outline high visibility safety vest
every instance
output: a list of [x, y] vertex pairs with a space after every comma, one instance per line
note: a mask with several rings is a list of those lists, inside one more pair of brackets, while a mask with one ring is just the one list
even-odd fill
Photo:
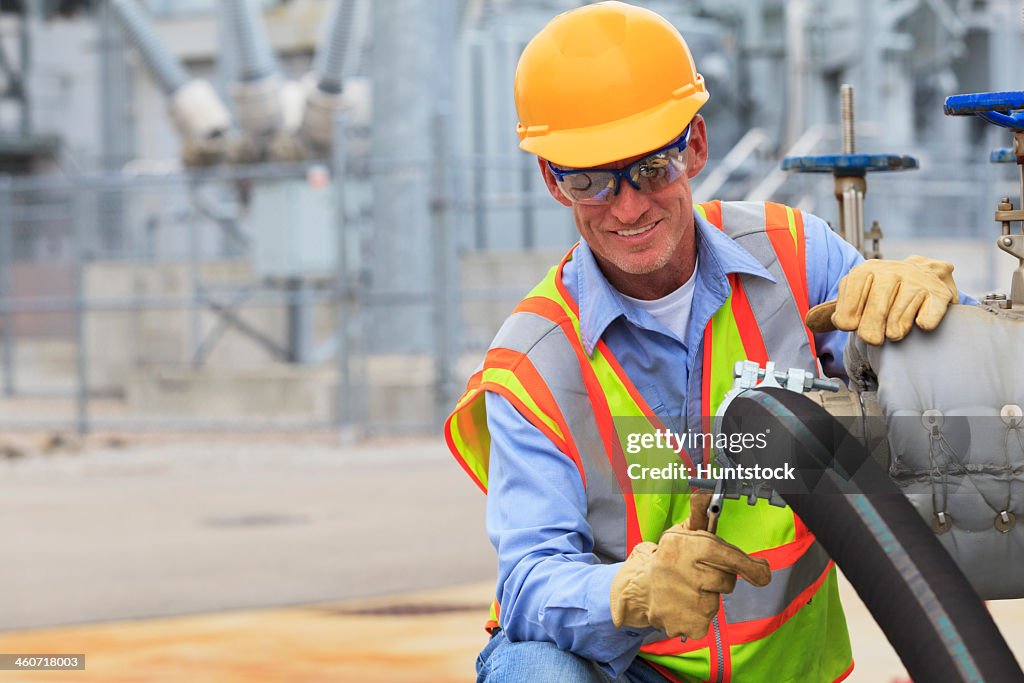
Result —
[[[661, 428], [660, 422], [601, 339], [588, 357], [580, 338], [579, 308], [563, 284], [562, 273], [572, 249], [506, 320], [444, 427], [449, 447], [469, 476], [486, 492], [490, 444], [483, 393], [491, 391], [503, 396], [577, 466], [586, 492], [587, 519], [594, 535], [593, 553], [603, 562], [622, 562], [639, 541], [658, 541], [663, 531], [689, 517], [689, 490], [683, 481], [679, 491], [636, 494], [626, 470], [636, 457], [625, 448], [624, 423], [634, 432], [639, 422], [651, 430]], [[828, 555], [790, 508], [777, 508], [760, 499], [753, 507], [744, 500], [726, 500], [716, 533], [754, 557], [767, 559], [773, 580], [761, 589], [739, 580], [733, 593], [725, 595], [706, 638], [683, 641], [660, 634], [646, 638], [639, 654], [670, 679], [679, 681], [808, 682], [843, 680], [853, 669], [846, 623], [839, 600], [835, 568]], [[813, 337], [802, 322], [808, 308], [805, 245], [801, 212], [773, 203], [715, 201], [696, 206], [698, 212], [759, 260], [777, 281], [737, 273], [728, 274], [731, 293], [706, 326], [703, 338], [702, 417], [712, 416], [732, 382], [736, 360], [773, 361], [780, 367], [817, 370]], [[693, 466], [688, 456], [667, 450], [663, 458]], [[498, 625], [496, 603], [488, 627]]]

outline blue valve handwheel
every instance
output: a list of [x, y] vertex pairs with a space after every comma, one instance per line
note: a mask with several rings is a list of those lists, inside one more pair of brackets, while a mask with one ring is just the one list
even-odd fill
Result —
[[838, 176], [860, 176], [870, 172], [913, 170], [918, 168], [918, 161], [910, 156], [875, 154], [837, 154], [796, 157], [785, 157], [780, 165], [784, 171], [803, 173], [831, 173]]
[[999, 148], [990, 151], [990, 163], [1015, 163], [1017, 161], [1012, 148]]
[[954, 116], [971, 115], [976, 115], [989, 123], [1016, 131], [1024, 131], [1024, 91], [1003, 91], [956, 95], [946, 98], [944, 105], [945, 114]]

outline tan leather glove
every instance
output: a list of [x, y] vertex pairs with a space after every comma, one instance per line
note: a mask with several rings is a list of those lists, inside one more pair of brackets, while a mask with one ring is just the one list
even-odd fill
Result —
[[861, 339], [868, 344], [879, 345], [886, 339], [897, 341], [907, 336], [915, 322], [923, 330], [934, 330], [943, 317], [950, 303], [959, 303], [959, 295], [952, 277], [953, 264], [915, 255], [901, 261], [869, 260], [857, 265], [839, 282], [838, 299], [811, 308], [804, 321], [813, 332], [827, 332], [837, 329], [856, 332]]
[[738, 548], [697, 526], [701, 517], [706, 525], [706, 510], [711, 493], [691, 495], [691, 519], [665, 531], [657, 544], [648, 541], [637, 545], [614, 578], [611, 587], [611, 608], [613, 623], [618, 627], [644, 628], [651, 625], [673, 637], [701, 638], [707, 633], [711, 620], [718, 611], [721, 594], [733, 592], [738, 574], [757, 587], [767, 585], [771, 579], [769, 566], [766, 560], [752, 558]]

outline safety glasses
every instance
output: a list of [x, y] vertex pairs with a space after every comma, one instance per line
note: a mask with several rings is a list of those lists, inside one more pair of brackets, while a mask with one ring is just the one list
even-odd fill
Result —
[[623, 179], [640, 193], [651, 193], [659, 191], [679, 179], [686, 171], [686, 151], [690, 135], [689, 125], [680, 136], [667, 145], [622, 169], [602, 168], [560, 168], [547, 161], [559, 189], [573, 203], [593, 205], [608, 204], [619, 192], [620, 184]]

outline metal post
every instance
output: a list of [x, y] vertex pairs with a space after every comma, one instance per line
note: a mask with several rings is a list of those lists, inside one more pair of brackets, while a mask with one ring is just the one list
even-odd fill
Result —
[[[125, 58], [126, 42], [124, 35], [115, 24], [114, 10], [109, 2], [102, 2], [97, 9], [99, 37], [100, 99], [100, 138], [101, 154], [100, 165], [103, 170], [117, 171], [129, 160], [135, 156], [135, 122], [131, 105], [133, 101], [129, 66]], [[105, 188], [100, 191], [96, 212], [104, 246], [113, 252], [120, 251], [124, 244], [124, 197], [115, 188]]]
[[[191, 291], [189, 317], [189, 330], [190, 350], [189, 357], [193, 359], [193, 367], [199, 367], [202, 361], [199, 351], [202, 344], [202, 324], [201, 309], [205, 295], [202, 284], [200, 268], [201, 254], [200, 236], [196, 210], [191, 210], [188, 215], [188, 245], [189, 259], [188, 268]], [[193, 193], [198, 193], [199, 189], [195, 186], [196, 180], [190, 180]]]
[[[373, 3], [374, 58], [371, 67], [374, 88], [372, 146], [374, 156], [372, 280], [373, 294], [401, 293], [405, 295], [423, 293], [423, 283], [430, 281], [430, 263], [422, 257], [430, 253], [430, 158], [410, 152], [423, 148], [423, 133], [430, 130], [433, 113], [451, 107], [455, 33], [448, 27], [455, 15], [453, 0], [432, 3], [425, 0], [390, 0]], [[375, 353], [426, 356], [430, 351], [430, 335], [417, 333], [431, 329], [430, 306], [402, 302], [401, 308], [384, 311], [375, 306], [374, 315], [367, 317], [373, 328], [368, 341]]]
[[484, 61], [483, 44], [477, 43], [470, 47], [471, 61], [471, 87], [473, 95], [472, 120], [472, 155], [473, 159], [471, 184], [473, 197], [474, 249], [485, 250], [488, 246], [487, 208], [485, 206], [485, 196], [487, 192], [486, 143], [487, 138], [485, 128], [487, 119], [485, 115], [487, 99], [486, 95], [487, 79], [484, 74]]
[[439, 113], [434, 117], [432, 128], [433, 158], [431, 215], [432, 229], [434, 321], [435, 355], [435, 370], [436, 422], [440, 423], [455, 401], [453, 377], [455, 359], [454, 338], [454, 325], [457, 318], [458, 303], [452, 273], [457, 256], [451, 218], [451, 196], [448, 180], [449, 159], [447, 139], [447, 114]]
[[85, 278], [84, 273], [86, 257], [86, 221], [89, 214], [85, 209], [86, 186], [82, 181], [73, 184], [71, 204], [73, 211], [72, 221], [73, 241], [73, 273], [75, 297], [74, 312], [76, 343], [76, 365], [77, 387], [76, 396], [77, 412], [76, 425], [78, 433], [84, 435], [89, 431], [88, 394], [88, 359], [87, 336], [85, 326], [85, 318], [87, 302], [84, 290]]
[[32, 90], [27, 86], [30, 76], [32, 49], [32, 23], [36, 16], [35, 2], [31, 0], [24, 5], [19, 28], [19, 61], [20, 81], [19, 96], [21, 100], [19, 131], [23, 139], [28, 140], [32, 137]]
[[334, 286], [336, 300], [336, 362], [338, 377], [335, 420], [340, 440], [344, 444], [354, 442], [357, 436], [353, 394], [352, 361], [353, 340], [352, 335], [353, 319], [357, 312], [355, 297], [355, 279], [350, 271], [348, 240], [348, 218], [345, 199], [345, 187], [348, 180], [347, 168], [346, 125], [344, 114], [339, 112], [335, 115], [333, 137], [332, 166], [334, 189], [335, 213], [334, 217], [337, 235], [337, 257]]
[[[1024, 131], [1015, 131], [1013, 139], [1013, 152], [1017, 161], [1019, 181], [1019, 200], [1018, 207], [1024, 211]], [[1022, 224], [1022, 232], [1024, 232], [1024, 224]], [[1024, 13], [1024, 8], [1021, 12]], [[1024, 21], [1024, 16], [1021, 20]]]
[[521, 174], [520, 184], [522, 207], [521, 211], [522, 227], [522, 248], [529, 250], [536, 248], [536, 224], [532, 193], [533, 180], [538, 174], [537, 166], [532, 155], [520, 154]]
[[784, 149], [789, 149], [800, 137], [806, 126], [807, 70], [806, 18], [809, 12], [806, 0], [788, 0], [785, 4], [785, 25], [787, 60], [787, 105], [784, 110], [786, 124]]
[[300, 277], [289, 277], [284, 285], [288, 294], [287, 299], [287, 326], [288, 334], [287, 351], [288, 361], [297, 364], [306, 364], [310, 361], [313, 332], [312, 307], [313, 306], [309, 283]]
[[0, 331], [2, 338], [3, 394], [9, 398], [15, 394], [14, 333], [13, 329], [14, 317], [10, 310], [12, 287], [12, 276], [11, 267], [14, 261], [13, 250], [14, 235], [12, 178], [4, 175], [0, 180], [0, 305]]

